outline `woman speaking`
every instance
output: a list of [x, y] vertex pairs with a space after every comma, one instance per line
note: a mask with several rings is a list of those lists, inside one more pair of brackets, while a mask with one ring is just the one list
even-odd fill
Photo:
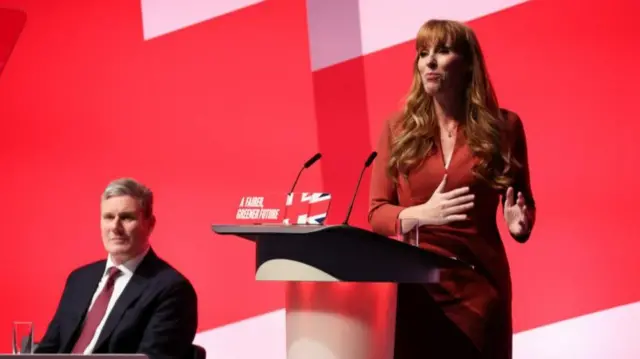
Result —
[[420, 245], [423, 249], [459, 259], [474, 266], [442, 269], [438, 284], [399, 284], [398, 292], [394, 359], [441, 358], [480, 358], [503, 359], [511, 358], [512, 335], [511, 312], [511, 284], [509, 266], [496, 221], [496, 213], [501, 199], [503, 216], [512, 237], [522, 243], [528, 239], [535, 220], [535, 204], [530, 186], [525, 135], [520, 118], [514, 113], [499, 107], [476, 36], [470, 28], [458, 21], [430, 20], [420, 28], [417, 36], [413, 80], [403, 111], [386, 122], [377, 146], [378, 157], [372, 169], [369, 221], [374, 231], [387, 236], [412, 229], [405, 227], [398, 229], [399, 220], [410, 219], [419, 226]]

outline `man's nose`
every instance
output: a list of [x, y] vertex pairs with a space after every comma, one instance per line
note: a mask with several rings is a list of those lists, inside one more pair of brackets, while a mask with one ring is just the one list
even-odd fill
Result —
[[111, 226], [111, 230], [113, 230], [115, 232], [121, 232], [123, 229], [122, 221], [118, 218], [116, 218], [112, 221]]

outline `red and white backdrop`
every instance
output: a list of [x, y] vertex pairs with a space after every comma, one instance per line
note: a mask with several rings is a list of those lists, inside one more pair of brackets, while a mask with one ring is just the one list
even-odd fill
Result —
[[[209, 224], [231, 222], [240, 197], [247, 190], [285, 193], [302, 162], [319, 150], [325, 157], [302, 177], [299, 190], [327, 190], [335, 196], [328, 222], [341, 220], [361, 166], [380, 131], [382, 120], [398, 107], [410, 81], [414, 33], [427, 18], [450, 18], [468, 22], [480, 36], [502, 105], [521, 114], [529, 139], [532, 180], [539, 207], [539, 222], [530, 242], [522, 246], [506, 238], [514, 282], [515, 358], [636, 358], [639, 354], [640, 297], [637, 224], [639, 195], [635, 185], [640, 179], [633, 164], [638, 152], [637, 85], [640, 81], [635, 23], [640, 7], [636, 0], [589, 1], [549, 0], [419, 1], [327, 0], [125, 0], [0, 0], [0, 9], [20, 9], [27, 17], [21, 32], [23, 18], [0, 11], [9, 21], [0, 20], [1, 57], [12, 53], [0, 76], [0, 169], [1, 277], [0, 351], [9, 351], [11, 322], [15, 320], [33, 320], [39, 338], [55, 309], [66, 275], [77, 266], [104, 256], [98, 233], [98, 196], [109, 179], [130, 175], [150, 185], [156, 193], [159, 224], [152, 240], [157, 251], [191, 278], [199, 294], [200, 325], [197, 340], [215, 358], [285, 358], [283, 285], [253, 281], [253, 245], [242, 240], [213, 235]], [[367, 185], [362, 188], [352, 218], [355, 225], [366, 227]]]

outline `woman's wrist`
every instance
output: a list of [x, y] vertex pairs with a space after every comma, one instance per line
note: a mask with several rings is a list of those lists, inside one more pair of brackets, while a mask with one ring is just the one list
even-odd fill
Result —
[[399, 214], [398, 218], [401, 219], [412, 219], [416, 218], [415, 214], [415, 206], [411, 206], [403, 209]]
[[421, 226], [429, 224], [427, 220], [421, 215], [419, 206], [411, 206], [402, 210], [399, 214], [399, 219], [415, 219], [416, 221], [417, 226]]

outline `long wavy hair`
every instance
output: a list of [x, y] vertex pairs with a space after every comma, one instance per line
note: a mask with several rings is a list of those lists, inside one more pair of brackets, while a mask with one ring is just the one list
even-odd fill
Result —
[[504, 189], [512, 183], [511, 170], [519, 165], [511, 155], [505, 139], [505, 121], [502, 117], [496, 96], [487, 72], [483, 55], [475, 34], [469, 27], [459, 22], [446, 20], [429, 20], [419, 28], [416, 40], [416, 57], [414, 62], [413, 79], [401, 116], [395, 124], [400, 126], [398, 133], [391, 141], [390, 158], [387, 169], [390, 176], [395, 179], [399, 176], [407, 177], [410, 171], [420, 164], [426, 156], [434, 153], [435, 141], [439, 141], [439, 127], [433, 103], [433, 97], [426, 94], [418, 68], [418, 62], [421, 51], [427, 51], [432, 46], [451, 46], [453, 50], [461, 56], [463, 62], [470, 71], [465, 81], [466, 87], [461, 96], [464, 96], [465, 118], [460, 124], [472, 154], [479, 160], [473, 169], [473, 174], [497, 189]]

